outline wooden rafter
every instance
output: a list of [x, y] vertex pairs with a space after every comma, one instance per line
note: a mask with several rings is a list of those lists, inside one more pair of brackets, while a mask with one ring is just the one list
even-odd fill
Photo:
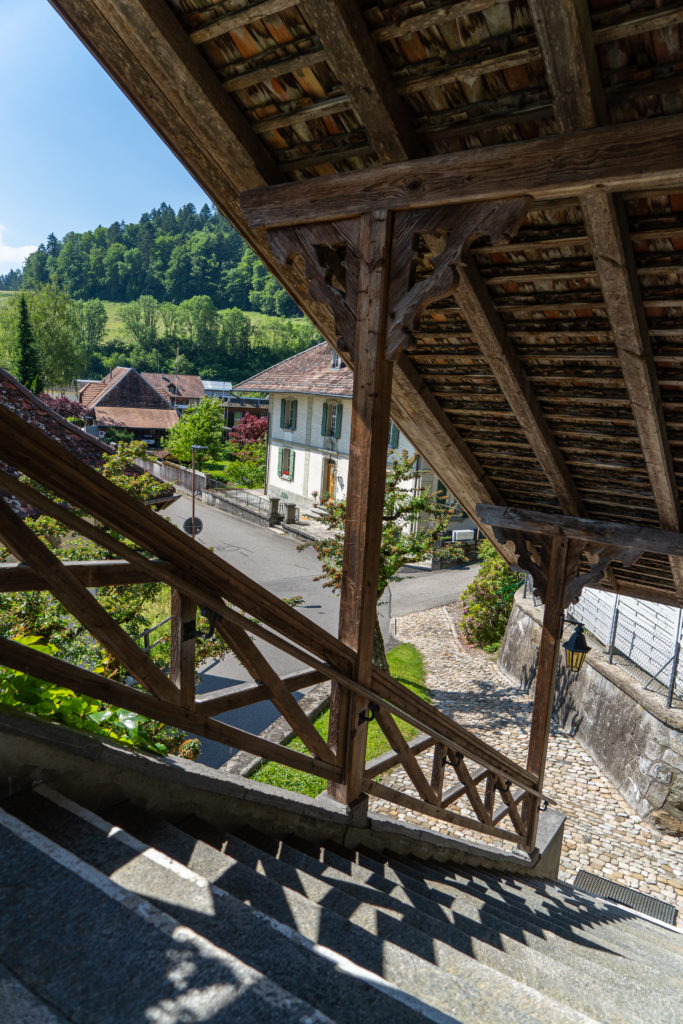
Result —
[[447, 21], [479, 13], [499, 2], [499, 0], [454, 0], [450, 2], [436, 6], [424, 12], [407, 17], [399, 21], [391, 22], [372, 30], [372, 38], [379, 42], [402, 37]]
[[255, 21], [271, 16], [294, 6], [297, 0], [257, 0], [257, 2], [246, 5], [229, 13], [221, 15], [214, 20], [199, 28], [189, 33], [189, 37], [194, 44], [200, 44], [221, 36]]
[[564, 512], [573, 515], [582, 515], [583, 505], [566, 463], [553, 434], [548, 425], [537, 398], [509, 338], [473, 259], [469, 257], [459, 269], [459, 281], [454, 293], [459, 306], [472, 329], [473, 335], [544, 472]]
[[[678, 530], [681, 524], [679, 492], [662, 412], [662, 406], [635, 260], [623, 203], [620, 197], [593, 190], [582, 197], [581, 204], [585, 226], [613, 335], [661, 525], [665, 530]], [[586, 0], [555, 0], [552, 4], [531, 0], [531, 11], [535, 22], [554, 99], [558, 125], [564, 132], [586, 129], [605, 122], [606, 107], [594, 45], [589, 7]], [[683, 599], [683, 560], [672, 556], [670, 564], [679, 598]]]
[[382, 163], [404, 160], [419, 155], [420, 148], [415, 138], [407, 109], [396, 92], [387, 68], [379, 54], [358, 6], [345, 0], [307, 0], [303, 5], [307, 20], [314, 28], [353, 104], [379, 158]]
[[246, 192], [241, 198], [244, 214], [253, 226], [275, 226], [352, 217], [381, 206], [394, 211], [528, 196], [541, 200], [580, 196], [597, 188], [611, 192], [650, 188], [664, 188], [679, 180], [683, 172], [683, 115], [678, 114], [509, 144], [466, 150], [337, 175], [332, 189], [324, 177]]

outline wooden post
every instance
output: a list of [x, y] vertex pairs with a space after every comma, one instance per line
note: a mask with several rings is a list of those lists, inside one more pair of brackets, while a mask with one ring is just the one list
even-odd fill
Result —
[[[360, 254], [352, 415], [343, 572], [340, 607], [339, 638], [357, 652], [353, 678], [367, 686], [371, 685], [373, 646], [375, 624], [391, 398], [392, 367], [385, 354], [387, 312], [388, 270], [390, 262], [391, 217], [383, 209], [362, 216], [360, 228]], [[329, 740], [342, 768], [342, 783], [330, 785], [329, 794], [350, 805], [361, 795], [365, 760], [367, 722], [358, 720], [368, 701], [336, 685], [332, 686]]]
[[[558, 654], [562, 631], [569, 544], [569, 540], [562, 537], [553, 537], [551, 542], [546, 597], [537, 672], [527, 765], [527, 769], [538, 778], [538, 788], [542, 790], [551, 720]], [[532, 850], [535, 844], [540, 803], [537, 797], [530, 797], [525, 803], [524, 823], [527, 829], [527, 847]]]
[[196, 612], [197, 604], [173, 587], [171, 593], [170, 669], [170, 678], [178, 690], [180, 703], [183, 708], [193, 709], [195, 696], [195, 651], [196, 641], [195, 634]]

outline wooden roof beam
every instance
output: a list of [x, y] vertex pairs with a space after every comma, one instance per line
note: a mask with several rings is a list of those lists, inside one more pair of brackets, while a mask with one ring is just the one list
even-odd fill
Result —
[[547, 423], [539, 403], [514, 348], [506, 334], [505, 328], [475, 263], [470, 255], [458, 269], [458, 283], [455, 290], [455, 298], [470, 326], [475, 340], [482, 352], [561, 505], [564, 512], [571, 515], [582, 515], [583, 505], [563, 456]]
[[596, 188], [609, 192], [668, 187], [683, 180], [683, 115], [679, 114], [508, 144], [467, 150], [336, 175], [332, 186], [327, 176], [244, 193], [241, 205], [251, 225], [275, 226], [350, 218], [378, 207], [401, 210], [513, 198], [523, 196], [544, 200], [580, 196]]
[[421, 150], [413, 131], [408, 111], [396, 91], [387, 68], [379, 53], [357, 3], [346, 0], [306, 0], [300, 5], [329, 56], [329, 60], [348, 93], [381, 163], [388, 163], [409, 159], [420, 154]]
[[449, 2], [412, 16], [407, 17], [400, 21], [391, 22], [380, 26], [372, 30], [372, 38], [379, 42], [401, 37], [442, 23], [482, 12], [500, 2], [500, 0], [451, 0]]
[[[204, 160], [215, 159], [238, 190], [275, 183], [280, 175], [270, 155], [255, 136], [246, 118], [227, 94], [197, 48], [191, 42], [180, 23], [164, 0], [51, 0], [52, 5], [63, 17], [152, 125], [165, 138], [164, 126], [153, 116], [147, 91], [161, 92], [168, 106], [172, 107], [177, 119], [188, 138], [196, 141]], [[171, 147], [183, 154], [187, 149], [177, 143]], [[166, 110], [162, 117], [169, 120]]]
[[[679, 530], [681, 521], [677, 483], [663, 417], [659, 390], [633, 250], [622, 199], [593, 189], [581, 197], [584, 222], [632, 409], [661, 525], [666, 530]], [[531, 11], [543, 52], [547, 75], [554, 99], [558, 126], [565, 132], [589, 128], [606, 120], [606, 109], [592, 33], [590, 12], [586, 0], [555, 0], [551, 5], [539, 0], [530, 0]], [[671, 556], [670, 563], [679, 598], [683, 599], [683, 559]]]
[[[240, 28], [255, 21], [263, 19], [295, 6], [297, 0], [258, 0], [256, 2], [225, 14], [189, 33], [189, 37], [193, 44], [197, 45], [226, 34], [235, 29]], [[189, 10], [188, 14], [195, 13]]]

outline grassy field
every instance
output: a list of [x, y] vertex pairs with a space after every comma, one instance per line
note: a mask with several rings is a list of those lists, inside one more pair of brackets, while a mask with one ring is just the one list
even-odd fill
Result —
[[[313, 797], [318, 795], [326, 788], [326, 782], [320, 778], [274, 762], [266, 762], [250, 777], [258, 781]], [[420, 652], [412, 644], [401, 644], [387, 654], [391, 674], [409, 690], [431, 703], [424, 685], [424, 666]], [[390, 750], [389, 743], [375, 720], [368, 726], [366, 759], [370, 760]], [[327, 740], [329, 724], [329, 710], [319, 715], [313, 723], [318, 732]], [[396, 722], [405, 740], [413, 739], [418, 733], [417, 729], [397, 718]], [[298, 736], [284, 746], [303, 753], [309, 752]]]
[[4, 291], [0, 290], [0, 308], [13, 294], [14, 296], [15, 292], [9, 291]]

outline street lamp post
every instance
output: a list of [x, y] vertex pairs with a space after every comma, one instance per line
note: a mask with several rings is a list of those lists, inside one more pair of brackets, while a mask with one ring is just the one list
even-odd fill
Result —
[[207, 446], [193, 444], [191, 445], [192, 453], [192, 513], [191, 517], [192, 523], [192, 537], [195, 538], [195, 454], [197, 450], [207, 450]]

